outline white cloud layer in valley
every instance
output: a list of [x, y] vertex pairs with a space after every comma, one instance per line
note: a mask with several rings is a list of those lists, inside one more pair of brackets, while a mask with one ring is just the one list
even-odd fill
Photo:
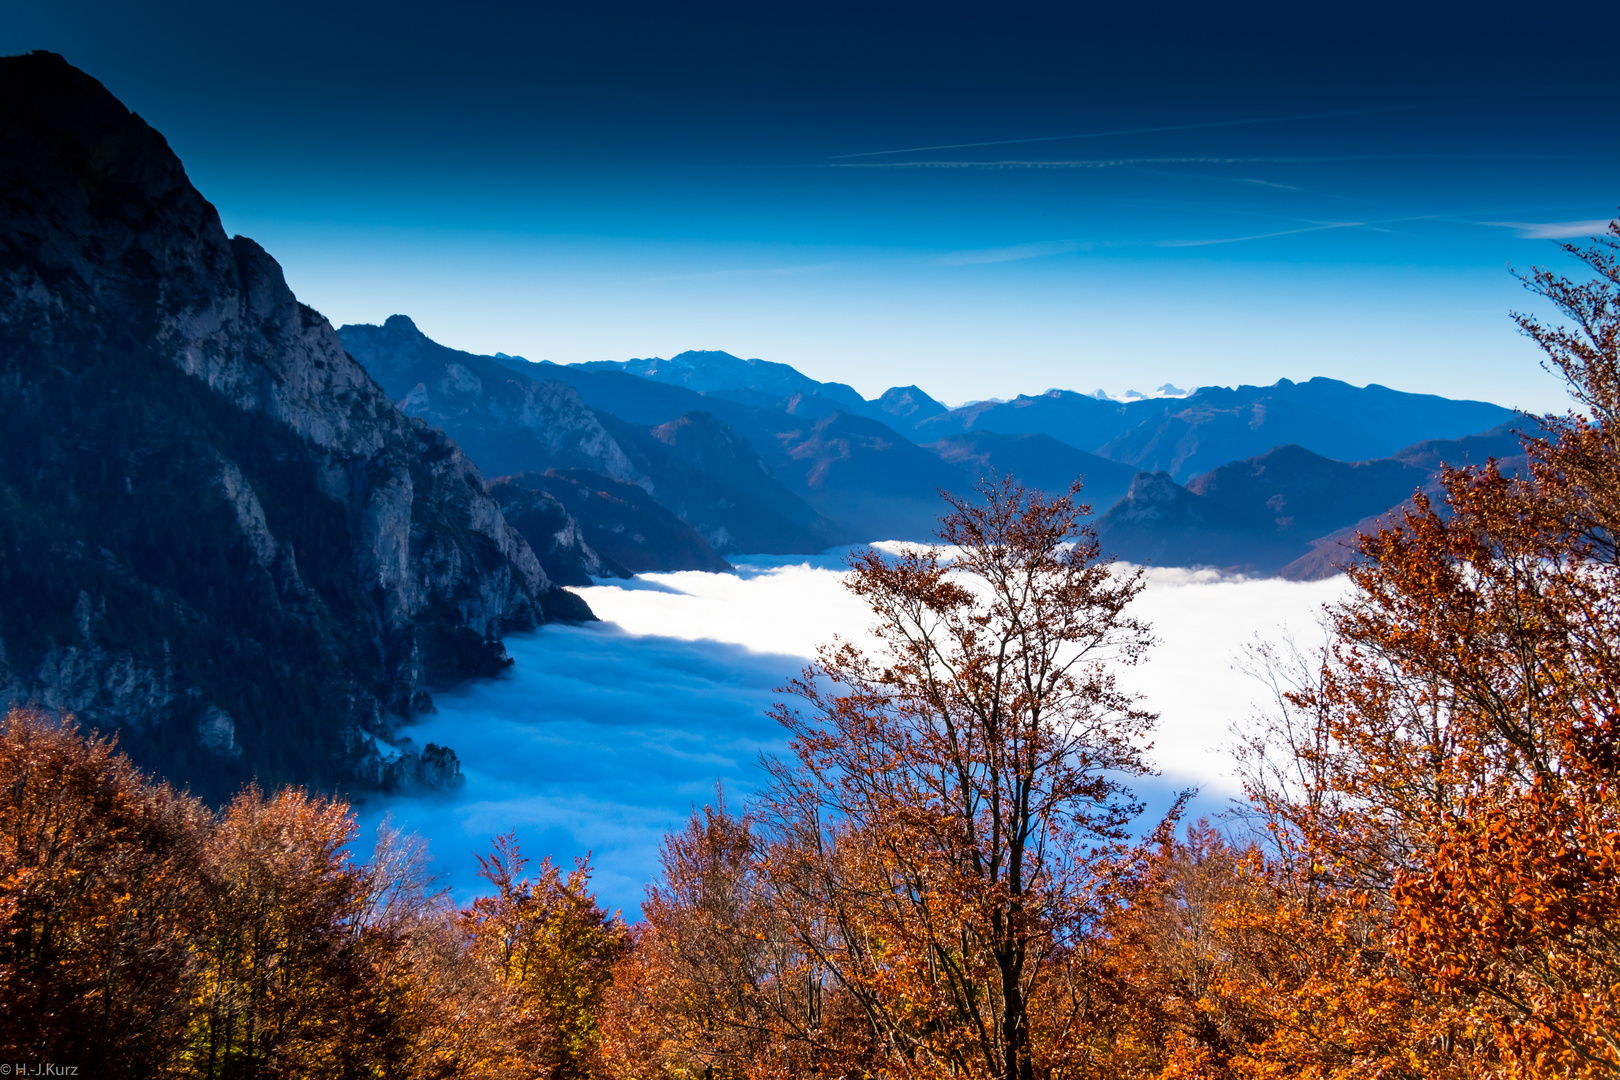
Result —
[[[368, 835], [383, 814], [427, 838], [438, 869], [463, 900], [477, 888], [475, 853], [486, 851], [493, 836], [511, 829], [534, 860], [550, 853], [563, 866], [590, 849], [601, 901], [635, 919], [663, 834], [712, 797], [717, 779], [738, 801], [761, 781], [758, 756], [787, 749], [780, 728], [764, 714], [782, 686], [831, 635], [858, 636], [871, 620], [867, 608], [841, 587], [842, 551], [816, 557], [752, 557], [740, 561], [737, 574], [668, 573], [579, 590], [603, 622], [579, 627], [553, 626], [507, 639], [515, 664], [505, 675], [438, 695], [438, 712], [406, 732], [418, 743], [448, 743], [459, 754], [467, 784], [453, 795], [373, 801], [362, 813]], [[1200, 812], [1217, 812], [1237, 790], [1227, 749], [1231, 722], [1251, 716], [1261, 688], [1231, 666], [1241, 647], [1257, 635], [1276, 638], [1285, 624], [1309, 641], [1323, 605], [1344, 595], [1345, 578], [1310, 583], [1236, 579], [1207, 572], [1156, 569], [1135, 608], [1161, 641], [1144, 664], [1121, 675], [1161, 716], [1153, 757], [1165, 776], [1138, 787], [1156, 811], [1176, 788], [1201, 787]]]

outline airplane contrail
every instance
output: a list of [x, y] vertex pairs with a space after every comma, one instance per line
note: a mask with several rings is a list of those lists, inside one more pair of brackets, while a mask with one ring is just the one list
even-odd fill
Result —
[[[829, 156], [831, 160], [837, 160], [938, 150], [1037, 143], [1124, 135], [1245, 126], [1304, 120], [1410, 111], [1472, 99], [1451, 99], [1442, 101], [1327, 111], [1303, 114], [1123, 129], [1049, 136], [936, 145], [854, 153]], [[1504, 95], [1489, 95], [1494, 98]]]

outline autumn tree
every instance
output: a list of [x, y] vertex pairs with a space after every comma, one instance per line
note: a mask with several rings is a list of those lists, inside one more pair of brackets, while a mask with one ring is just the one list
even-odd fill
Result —
[[[1569, 324], [1549, 328], [1531, 316], [1519, 319], [1592, 415], [1545, 418], [1552, 437], [1527, 440], [1530, 467], [1514, 477], [1496, 465], [1444, 472], [1439, 504], [1420, 497], [1402, 522], [1361, 540], [1363, 560], [1349, 570], [1355, 593], [1330, 613], [1334, 639], [1316, 673], [1286, 693], [1294, 783], [1254, 788], [1283, 853], [1293, 846], [1294, 893], [1276, 923], [1292, 921], [1305, 961], [1319, 971], [1277, 1004], [1278, 1027], [1260, 1055], [1276, 1075], [1300, 1075], [1313, 1046], [1340, 1044], [1341, 1055], [1312, 1066], [1316, 1074], [1594, 1076], [1620, 1073], [1620, 792], [1616, 792], [1620, 600], [1613, 541], [1620, 474], [1620, 276], [1615, 225], [1590, 248], [1566, 247], [1598, 275], [1584, 284], [1538, 269], [1527, 282], [1566, 316]], [[1314, 986], [1316, 999], [1364, 1003], [1337, 1021], [1331, 1039], [1287, 1040], [1288, 1018], [1300, 1015]]]
[[73, 1063], [88, 1073], [112, 1077], [152, 1076], [183, 1042], [197, 974], [187, 932], [203, 901], [200, 854], [210, 816], [200, 804], [162, 785], [150, 785], [108, 740], [85, 736], [69, 718], [58, 720], [36, 710], [12, 709], [0, 728], [0, 1056], [9, 1061]]
[[250, 787], [225, 808], [209, 839], [206, 856], [207, 905], [194, 943], [202, 980], [182, 1072], [203, 1077], [272, 1076], [314, 1072], [327, 1076], [403, 1075], [410, 1045], [394, 1017], [404, 1011], [404, 982], [378, 977], [402, 945], [386, 927], [365, 919], [369, 891], [366, 869], [354, 862], [349, 846], [357, 830], [348, 805], [291, 788], [269, 797]]
[[806, 1014], [806, 985], [793, 974], [802, 967], [800, 953], [770, 909], [759, 876], [760, 839], [750, 814], [733, 812], [718, 786], [714, 803], [694, 812], [684, 828], [665, 837], [661, 847], [661, 879], [648, 887], [642, 922], [635, 927], [633, 946], [616, 969], [605, 1020], [617, 1072], [633, 1076], [736, 1078], [804, 1068], [802, 1040], [783, 1040], [781, 1027]]
[[[1086, 932], [1128, 846], [1128, 828], [1140, 810], [1122, 779], [1147, 773], [1144, 739], [1154, 718], [1116, 685], [1112, 664], [1135, 662], [1150, 644], [1148, 629], [1125, 610], [1143, 586], [1141, 571], [1121, 571], [1102, 556], [1077, 491], [1052, 499], [1003, 479], [981, 486], [979, 503], [950, 496], [938, 546], [907, 550], [892, 558], [871, 550], [853, 559], [848, 586], [876, 615], [875, 649], [836, 640], [790, 689], [800, 702], [774, 711], [792, 736], [793, 760], [772, 764], [773, 787], [760, 812], [767, 840], [759, 866], [775, 915], [803, 954], [801, 1033], [825, 1055], [888, 1071], [1026, 1079], [1064, 1067], [1079, 1040], [1078, 1014], [1057, 1010], [1055, 1022], [1034, 1024], [1031, 1005], [1046, 995], [1053, 959]], [[850, 1001], [863, 1022], [861, 1043], [829, 1039], [822, 988]]]
[[501, 1019], [497, 1050], [464, 1074], [478, 1076], [543, 1076], [551, 1080], [581, 1080], [602, 1075], [600, 1052], [600, 1014], [613, 970], [627, 944], [628, 932], [619, 918], [601, 909], [590, 889], [588, 856], [565, 876], [547, 857], [532, 876], [525, 873], [529, 863], [511, 834], [497, 838], [492, 854], [479, 857], [481, 876], [493, 886], [493, 894], [476, 898], [461, 917], [475, 961], [493, 974], [495, 984], [511, 995], [509, 1010]]

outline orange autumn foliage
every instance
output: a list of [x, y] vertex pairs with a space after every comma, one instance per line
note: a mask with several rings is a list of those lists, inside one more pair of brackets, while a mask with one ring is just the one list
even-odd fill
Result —
[[1304, 672], [1287, 691], [1272, 747], [1285, 747], [1279, 768], [1251, 770], [1251, 794], [1271, 826], [1281, 903], [1257, 925], [1275, 940], [1296, 943], [1310, 976], [1251, 987], [1254, 1000], [1271, 1003], [1272, 1034], [1249, 1047], [1246, 1075], [1586, 1077], [1620, 1073], [1620, 889], [1616, 679], [1620, 674], [1620, 589], [1611, 527], [1619, 522], [1620, 428], [1613, 406], [1620, 401], [1620, 271], [1615, 258], [1620, 231], [1577, 253], [1599, 276], [1584, 285], [1538, 270], [1528, 282], [1566, 314], [1573, 326], [1549, 330], [1531, 318], [1520, 319], [1594, 416], [1546, 419], [1551, 438], [1528, 440], [1529, 468], [1515, 478], [1492, 465], [1444, 473], [1441, 502], [1420, 498], [1401, 523], [1362, 540], [1363, 562], [1349, 569], [1355, 594], [1329, 613], [1334, 639], [1315, 672]]

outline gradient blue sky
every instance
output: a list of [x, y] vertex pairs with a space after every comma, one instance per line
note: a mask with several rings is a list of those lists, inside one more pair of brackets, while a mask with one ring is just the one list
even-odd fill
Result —
[[1620, 5], [1364, 4], [1353, 5], [815, 4], [211, 4], [0, 1], [0, 52], [49, 47], [91, 73], [166, 134], [230, 229], [257, 238], [281, 261], [296, 292], [338, 324], [409, 313], [430, 336], [456, 347], [572, 362], [715, 348], [784, 362], [871, 394], [913, 381], [949, 403], [1061, 387], [1112, 391], [1327, 376], [1542, 409], [1562, 407], [1563, 395], [1506, 315], [1529, 301], [1507, 270], [1559, 258], [1548, 237], [1579, 233], [1620, 206], [1620, 88], [1612, 58]]

